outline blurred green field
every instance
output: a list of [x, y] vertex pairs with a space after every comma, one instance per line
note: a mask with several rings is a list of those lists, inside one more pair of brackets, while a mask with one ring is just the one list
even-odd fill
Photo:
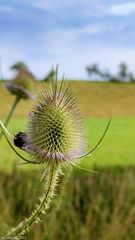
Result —
[[[135, 231], [134, 227], [135, 219], [135, 168], [126, 167], [108, 168], [101, 168], [101, 167], [97, 170], [99, 175], [74, 170], [66, 181], [65, 190], [61, 190], [61, 186], [64, 180], [64, 175], [61, 179], [60, 184], [60, 188], [57, 188], [58, 195], [53, 199], [50, 209], [47, 211], [47, 215], [42, 215], [42, 220], [40, 224], [34, 224], [33, 228], [27, 235], [27, 239], [34, 240], [105, 240], [135, 240]], [[33, 171], [22, 171], [15, 169], [10, 173], [0, 172], [0, 237], [4, 235], [11, 227], [15, 226], [27, 216], [29, 216], [37, 202], [42, 190], [40, 178], [43, 171], [39, 171], [36, 169]], [[62, 195], [58, 194], [62, 191]]]
[[[122, 166], [131, 165], [135, 165], [135, 149], [134, 145], [135, 141], [135, 118], [113, 118], [109, 129], [103, 141], [99, 147], [91, 156], [87, 157], [81, 161], [81, 166], [89, 168], [92, 168], [96, 166], [115, 166], [124, 165]], [[89, 146], [88, 149], [91, 149], [98, 141], [104, 131], [108, 121], [108, 119], [98, 118], [86, 118], [85, 123]], [[1, 153], [0, 156], [0, 165], [1, 169], [5, 169], [10, 170], [12, 167], [14, 162], [21, 162], [8, 145], [3, 136], [1, 143], [0, 144]], [[22, 118], [15, 118], [10, 121], [9, 129], [12, 135], [20, 131], [24, 131], [26, 126], [26, 119]], [[24, 166], [20, 166], [21, 169], [31, 168], [30, 164]], [[25, 155], [23, 151], [21, 153]]]
[[[95, 83], [75, 81], [70, 81], [70, 84], [77, 98], [80, 109], [85, 120], [86, 131], [88, 139], [89, 148], [92, 148], [97, 142], [101, 136], [105, 128], [110, 115], [112, 112], [112, 121], [109, 129], [104, 140], [101, 145], [92, 156], [86, 158], [82, 160], [82, 165], [88, 168], [92, 168], [96, 165], [101, 166], [128, 165], [135, 165], [135, 158], [134, 160], [135, 152], [134, 144], [135, 140], [135, 108], [134, 104], [135, 100], [135, 85], [130, 83], [131, 84], [121, 83]], [[30, 111], [31, 102], [26, 101], [22, 101], [16, 110], [14, 117], [11, 121], [9, 126], [9, 130], [14, 134], [20, 131], [24, 131], [26, 125], [28, 112]], [[1, 153], [0, 156], [0, 167], [5, 168], [9, 170], [15, 161], [20, 161], [15, 155], [12, 151], [7, 144], [3, 138], [0, 144]], [[10, 96], [6, 90], [3, 84], [0, 84], [0, 99], [1, 105], [0, 112], [0, 116], [3, 120], [9, 110], [12, 103], [14, 99], [14, 96]], [[38, 88], [41, 88], [43, 84], [38, 84]], [[45, 83], [44, 87], [48, 86]]]
[[[78, 169], [74, 169], [69, 178], [66, 185], [61, 198], [59, 199], [60, 193], [53, 202], [47, 215], [44, 216], [41, 224], [35, 225], [30, 232], [27, 237], [32, 240], [52, 240], [56, 239], [67, 240], [135, 240], [135, 232], [134, 228], [135, 218], [135, 154], [135, 84], [94, 83], [73, 81], [70, 83], [77, 98], [80, 109], [84, 118], [84, 123], [89, 146], [88, 149], [93, 148], [103, 134], [112, 111], [112, 121], [107, 133], [103, 141], [97, 150], [90, 156], [83, 159], [80, 164], [84, 168], [97, 170], [97, 174], [91, 173]], [[10, 227], [14, 226], [31, 213], [36, 202], [42, 190], [40, 179], [43, 170], [43, 166], [31, 165], [18, 165], [22, 160], [18, 158], [8, 145], [3, 136], [0, 145], [0, 237], [5, 234]], [[31, 103], [23, 100], [17, 108], [13, 118], [10, 123], [8, 129], [13, 135], [20, 131], [24, 131], [27, 123], [27, 115], [30, 109]], [[14, 99], [8, 94], [3, 85], [0, 85], [0, 100], [1, 104], [0, 113], [0, 117], [3, 122], [8, 111]], [[61, 187], [64, 177], [61, 178], [58, 194], [61, 190]], [[20, 150], [25, 156], [27, 155]], [[40, 83], [38, 87], [42, 87]]]

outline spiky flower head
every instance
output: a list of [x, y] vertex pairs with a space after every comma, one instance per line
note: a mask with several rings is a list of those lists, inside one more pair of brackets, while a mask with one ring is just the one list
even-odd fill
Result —
[[26, 69], [21, 69], [17, 74], [15, 77], [10, 83], [6, 84], [6, 87], [11, 94], [15, 95], [19, 98], [27, 99], [32, 98], [32, 96], [31, 92], [34, 90], [36, 82], [35, 78], [32, 73], [31, 73]]
[[40, 204], [36, 205], [36, 209], [32, 213], [29, 218], [27, 218], [8, 233], [6, 234], [6, 238], [16, 237], [19, 238], [20, 234], [24, 234], [29, 231], [30, 226], [35, 222], [41, 221], [40, 220], [41, 213], [45, 213], [45, 212], [49, 205], [51, 199], [54, 194], [54, 192], [58, 177], [61, 172], [61, 168], [62, 164], [69, 164], [74, 165], [74, 161], [85, 156], [87, 156], [95, 150], [99, 145], [103, 139], [105, 135], [110, 124], [111, 118], [101, 138], [94, 148], [87, 152], [87, 154], [85, 150], [86, 146], [86, 142], [84, 134], [84, 130], [82, 124], [79, 112], [76, 106], [76, 102], [68, 86], [66, 86], [64, 81], [62, 81], [58, 88], [57, 78], [57, 74], [55, 80], [52, 79], [52, 86], [50, 90], [45, 89], [45, 90], [39, 92], [38, 96], [32, 111], [29, 118], [29, 121], [26, 133], [19, 132], [14, 138], [14, 144], [18, 147], [28, 152], [33, 157], [33, 161], [26, 159], [18, 153], [12, 144], [10, 140], [10, 134], [0, 120], [0, 126], [3, 133], [10, 146], [16, 154], [28, 163], [32, 163], [36, 164], [43, 163], [47, 163], [49, 166], [43, 175], [41, 179], [43, 179], [46, 175], [45, 181], [46, 185], [43, 194], [40, 198]]
[[22, 144], [21, 148], [30, 153], [30, 154], [36, 162], [41, 163], [45, 162], [48, 163], [54, 163], [54, 161], [57, 163], [61, 162], [64, 163], [69, 163], [85, 152], [86, 143], [84, 134], [84, 130], [80, 114], [77, 108], [75, 98], [74, 98], [70, 89], [67, 85], [64, 80], [59, 84], [57, 83], [57, 79], [52, 79], [51, 89], [45, 89], [39, 92], [33, 110], [30, 114], [28, 125], [26, 133], [27, 137], [20, 133], [19, 136], [19, 143], [22, 137]]
[[20, 132], [14, 136], [14, 144], [18, 147], [27, 152], [32, 156], [32, 160], [24, 157], [15, 149], [12, 143], [10, 134], [6, 128], [0, 120], [0, 127], [7, 141], [14, 152], [22, 159], [27, 163], [37, 164], [44, 163], [63, 163], [70, 164], [73, 166], [75, 162], [83, 158], [83, 157], [91, 155], [99, 146], [103, 140], [107, 132], [111, 122], [111, 116], [106, 127], [101, 137], [95, 146], [91, 150], [86, 151], [86, 144], [87, 146], [84, 130], [83, 124], [81, 119], [80, 114], [76, 105], [76, 101], [70, 89], [67, 85], [63, 79], [59, 85], [57, 82], [57, 74], [55, 75], [56, 79], [52, 78], [52, 83], [50, 89], [47, 90], [46, 87], [43, 91], [39, 91], [37, 98], [34, 103], [33, 111], [29, 115], [29, 119], [26, 131], [25, 133]]

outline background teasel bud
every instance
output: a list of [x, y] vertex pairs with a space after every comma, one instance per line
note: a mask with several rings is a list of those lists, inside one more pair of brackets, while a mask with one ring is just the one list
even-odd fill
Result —
[[[32, 91], [35, 89], [36, 85], [36, 79], [32, 73], [31, 73], [23, 62], [20, 62], [12, 66], [12, 70], [13, 69], [17, 70], [17, 74], [16, 74], [15, 78], [5, 85], [8, 91], [12, 94], [16, 96], [15, 100], [7, 117], [4, 123], [5, 126], [7, 126], [16, 108], [16, 107], [21, 99], [33, 99]], [[3, 134], [0, 134], [0, 139], [2, 135]]]
[[20, 98], [27, 99], [32, 98], [32, 94], [31, 93], [35, 88], [36, 83], [36, 79], [33, 74], [26, 69], [19, 69], [19, 72], [18, 70], [17, 74], [14, 79], [7, 84], [6, 87], [9, 91], [10, 93], [15, 95], [19, 98], [22, 99]]
[[86, 146], [86, 142], [83, 125], [81, 119], [80, 114], [77, 108], [75, 98], [74, 98], [70, 89], [64, 81], [64, 79], [61, 83], [58, 88], [57, 80], [53, 80], [52, 84], [52, 88], [48, 90], [46, 89], [40, 91], [37, 97], [37, 100], [30, 115], [29, 120], [28, 126], [26, 131], [28, 139], [27, 144], [26, 141], [23, 147], [36, 161], [40, 163], [44, 162], [49, 163], [54, 163], [54, 161], [57, 163], [70, 163], [80, 155], [84, 154]]

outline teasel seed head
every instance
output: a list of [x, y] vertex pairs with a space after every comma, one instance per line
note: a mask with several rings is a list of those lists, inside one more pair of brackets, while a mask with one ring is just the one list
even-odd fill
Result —
[[87, 143], [86, 139], [85, 132], [80, 114], [76, 104], [76, 100], [71, 92], [70, 88], [67, 84], [64, 79], [58, 85], [57, 78], [57, 74], [51, 78], [52, 80], [51, 86], [48, 90], [46, 87], [42, 90], [38, 91], [37, 99], [34, 98], [34, 105], [32, 110], [29, 115], [29, 119], [25, 133], [20, 132], [14, 136], [14, 142], [15, 146], [20, 148], [30, 154], [31, 158], [32, 159], [28, 159], [22, 156], [14, 147], [11, 140], [10, 134], [6, 128], [0, 120], [0, 127], [6, 139], [10, 146], [17, 155], [27, 163], [38, 164], [44, 163], [49, 164], [56, 164], [60, 163], [65, 164], [69, 164], [76, 167], [76, 162], [80, 161], [83, 157], [90, 156], [99, 146], [103, 140], [107, 132], [111, 122], [111, 116], [106, 127], [101, 137], [95, 146], [91, 150], [86, 151]]
[[54, 161], [57, 163], [69, 163], [76, 160], [75, 159], [79, 156], [85, 152], [86, 146], [86, 141], [84, 131], [84, 129], [80, 115], [80, 114], [76, 105], [76, 101], [70, 89], [67, 85], [64, 80], [59, 84], [58, 84], [56, 79], [52, 79], [52, 85], [49, 90], [45, 89], [43, 91], [39, 91], [33, 110], [30, 115], [26, 132], [27, 135], [27, 141], [25, 141], [26, 135], [19, 135], [22, 139], [23, 144], [22, 148], [26, 151], [29, 152], [32, 157], [36, 161], [40, 163], [54, 163]]
[[6, 87], [8, 91], [12, 94], [17, 96], [18, 98], [23, 99], [32, 99], [33, 97], [32, 92], [35, 88], [36, 82], [36, 80], [32, 73], [30, 73], [27, 69], [23, 69], [19, 71], [13, 80], [10, 81], [10, 83], [6, 84]]

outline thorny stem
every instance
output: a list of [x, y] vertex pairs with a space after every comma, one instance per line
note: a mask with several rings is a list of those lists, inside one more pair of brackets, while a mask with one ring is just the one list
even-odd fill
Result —
[[33, 223], [36, 223], [40, 221], [40, 216], [41, 218], [42, 213], [45, 214], [47, 209], [48, 209], [50, 201], [54, 194], [55, 188], [57, 183], [58, 177], [60, 173], [60, 167], [57, 165], [54, 164], [50, 167], [49, 167], [46, 174], [47, 174], [45, 179], [44, 179], [46, 184], [45, 187], [43, 194], [40, 198], [40, 204], [36, 205], [35, 209], [32, 213], [29, 218], [26, 219], [22, 222], [15, 228], [12, 229], [9, 233], [4, 236], [5, 239], [11, 237], [18, 237], [22, 234], [24, 234], [28, 232]]
[[68, 185], [69, 177], [71, 176], [73, 168], [71, 167], [66, 173], [66, 174], [62, 182], [61, 191], [61, 192], [58, 197], [56, 204], [53, 210], [53, 214], [49, 223], [50, 226], [53, 226], [54, 222], [55, 218], [56, 220], [57, 214], [59, 212], [62, 202], [63, 198], [64, 200], [65, 194], [65, 190], [67, 183]]
[[[20, 100], [20, 98], [18, 97], [16, 97], [11, 109], [7, 117], [7, 118], [4, 123], [4, 125], [6, 128], [15, 110], [17, 105]], [[0, 133], [0, 140], [1, 138], [3, 134], [4, 133]]]
[[11, 109], [5, 122], [4, 124], [6, 128], [8, 124], [10, 119], [12, 116], [18, 103], [20, 100], [20, 98], [16, 97]]

